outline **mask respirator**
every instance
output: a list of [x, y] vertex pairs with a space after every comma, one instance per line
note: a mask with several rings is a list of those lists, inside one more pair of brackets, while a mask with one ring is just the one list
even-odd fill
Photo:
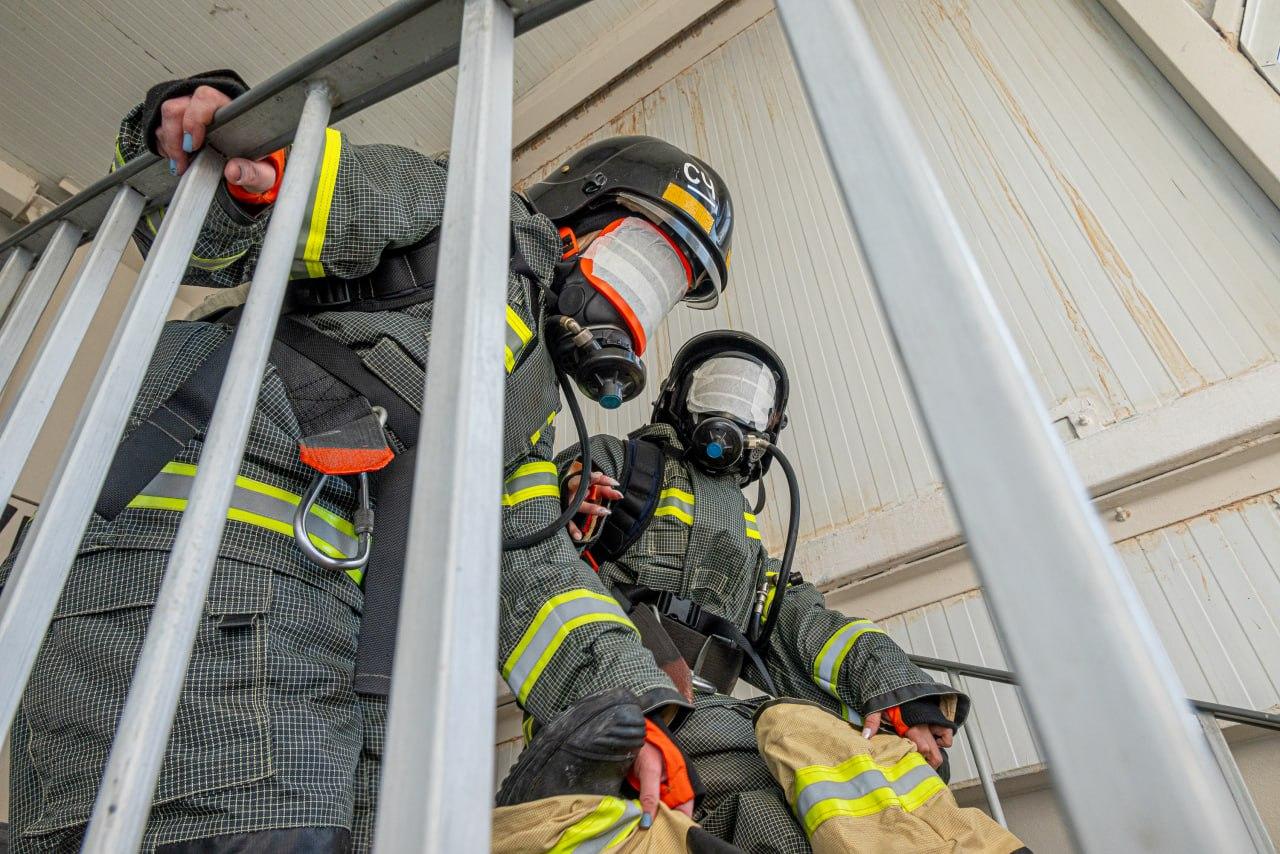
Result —
[[546, 323], [548, 347], [557, 366], [572, 377], [582, 393], [606, 409], [614, 409], [639, 394], [645, 386], [645, 371], [641, 358], [650, 335], [687, 291], [692, 281], [692, 271], [687, 259], [668, 236], [647, 219], [628, 215], [610, 222], [579, 255], [571, 231], [564, 236], [571, 242], [566, 259], [560, 263], [553, 288], [555, 299]]
[[764, 452], [747, 441], [750, 435], [764, 433], [768, 427], [776, 395], [776, 381], [772, 371], [760, 363], [736, 355], [709, 358], [694, 370], [689, 382], [685, 408], [694, 422], [687, 441], [691, 461], [710, 474], [720, 474], [738, 469], [746, 474], [758, 463]]

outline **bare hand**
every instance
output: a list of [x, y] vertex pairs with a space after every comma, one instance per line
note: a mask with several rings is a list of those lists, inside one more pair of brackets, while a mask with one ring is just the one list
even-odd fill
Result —
[[[211, 86], [199, 86], [192, 95], [168, 99], [160, 106], [161, 122], [155, 133], [158, 152], [171, 160], [171, 170], [180, 175], [188, 168], [192, 155], [202, 147], [206, 139], [206, 133], [217, 111], [232, 100], [229, 96]], [[270, 163], [239, 158], [230, 158], [224, 169], [224, 177], [231, 184], [239, 186], [252, 193], [266, 192], [274, 185], [276, 176], [275, 169]]]
[[[616, 488], [620, 485], [618, 481], [598, 471], [592, 471], [589, 488], [596, 488], [598, 497], [612, 501], [621, 499], [624, 495]], [[593, 501], [584, 500], [578, 512], [583, 515], [596, 516], [607, 516], [611, 512], [608, 507]], [[580, 474], [574, 474], [565, 481], [566, 496], [575, 495], [580, 481]], [[567, 527], [572, 538], [576, 541], [582, 540], [583, 534], [576, 522], [570, 521]], [[580, 462], [574, 462], [570, 471], [580, 472], [581, 468]]]
[[[640, 782], [639, 798], [643, 812], [647, 818], [642, 818], [641, 827], [645, 830], [651, 825], [660, 801], [660, 785], [666, 778], [665, 762], [661, 751], [653, 744], [645, 743], [636, 758], [634, 764], [634, 771]], [[690, 800], [674, 808], [692, 818], [694, 801]]]
[[882, 718], [882, 712], [878, 711], [869, 714], [864, 717], [862, 734], [864, 738], [869, 740], [878, 732]]
[[940, 748], [949, 748], [953, 742], [953, 734], [950, 728], [937, 725], [929, 725], [922, 724], [909, 727], [905, 737], [913, 742], [920, 753], [934, 769], [940, 767], [944, 758]]

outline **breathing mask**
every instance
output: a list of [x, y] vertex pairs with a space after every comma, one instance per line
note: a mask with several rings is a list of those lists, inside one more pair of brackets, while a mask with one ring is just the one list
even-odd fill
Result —
[[546, 322], [548, 346], [559, 368], [572, 376], [581, 392], [607, 409], [615, 409], [641, 392], [646, 382], [642, 357], [651, 334], [690, 287], [693, 279], [691, 265], [672, 238], [646, 218], [625, 214], [610, 221], [582, 251], [578, 251], [576, 234], [566, 228], [561, 232], [566, 248], [552, 287], [555, 297]]
[[749, 448], [746, 439], [752, 433], [763, 435], [769, 427], [777, 392], [776, 376], [769, 367], [745, 355], [734, 353], [709, 358], [692, 370], [685, 398], [685, 409], [693, 426], [687, 439], [690, 456], [695, 464], [714, 475], [738, 468], [749, 470], [756, 467], [763, 452], [758, 448]]

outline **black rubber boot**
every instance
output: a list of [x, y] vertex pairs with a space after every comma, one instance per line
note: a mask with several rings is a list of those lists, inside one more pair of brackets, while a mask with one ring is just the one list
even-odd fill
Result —
[[508, 774], [496, 797], [497, 807], [510, 806], [557, 795], [619, 795], [622, 789], [622, 783], [645, 739], [645, 717], [633, 694], [625, 689], [617, 688], [585, 698], [565, 711], [549, 725], [539, 731]]

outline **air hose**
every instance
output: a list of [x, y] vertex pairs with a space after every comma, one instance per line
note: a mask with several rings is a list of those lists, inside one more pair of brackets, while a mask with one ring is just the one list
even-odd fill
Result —
[[771, 634], [776, 626], [778, 616], [788, 585], [799, 533], [800, 515], [800, 493], [797, 476], [791, 463], [776, 445], [757, 437], [749, 437], [748, 446], [755, 444], [763, 445], [784, 470], [789, 490], [789, 519], [787, 537], [775, 585], [775, 592], [772, 605], [767, 612], [760, 615], [760, 634], [752, 640], [762, 659], [767, 659]]
[[571, 501], [557, 519], [545, 527], [521, 536], [503, 541], [501, 550], [506, 551], [525, 549], [541, 543], [562, 531], [578, 512], [590, 488], [591, 457], [589, 436], [578, 398], [566, 373], [557, 370], [557, 379], [567, 402], [579, 441], [581, 469], [583, 476], [579, 478], [579, 483]]

